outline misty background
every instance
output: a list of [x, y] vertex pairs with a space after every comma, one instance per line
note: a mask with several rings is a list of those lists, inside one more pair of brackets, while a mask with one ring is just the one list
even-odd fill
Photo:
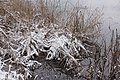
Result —
[[[93, 9], [91, 10], [98, 8], [103, 10], [100, 10], [104, 13], [103, 18], [102, 35], [103, 33], [107, 38], [107, 35], [109, 35], [111, 30], [116, 29], [117, 28], [119, 32], [120, 30], [120, 22], [119, 24], [120, 20], [120, 0], [72, 0], [68, 0], [71, 4], [75, 5], [78, 1], [80, 2], [78, 3], [84, 6], [86, 6], [91, 9]], [[64, 0], [62, 1], [68, 1], [66, 0]]]

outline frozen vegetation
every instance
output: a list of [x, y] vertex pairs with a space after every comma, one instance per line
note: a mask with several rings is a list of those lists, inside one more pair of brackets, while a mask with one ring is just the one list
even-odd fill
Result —
[[[57, 4], [53, 3], [50, 1], [51, 4], [49, 4], [43, 0], [38, 0], [39, 4], [38, 7], [37, 7], [32, 4], [31, 4], [29, 0], [10, 0], [6, 1], [1, 1], [0, 4], [0, 80], [47, 80], [45, 75], [51, 80], [55, 79], [59, 80], [59, 75], [56, 74], [59, 73], [66, 75], [70, 77], [70, 79], [101, 80], [108, 80], [119, 79], [120, 73], [119, 69], [120, 67], [120, 59], [119, 55], [120, 55], [119, 42], [117, 30], [116, 31], [116, 35], [113, 33], [115, 33], [113, 30], [112, 35], [110, 47], [107, 47], [104, 39], [99, 43], [98, 43], [100, 36], [101, 16], [101, 12], [100, 14], [99, 10], [95, 10], [92, 12], [85, 8], [85, 9], [81, 8], [77, 6], [71, 11], [64, 10], [64, 14], [61, 10], [57, 10], [62, 6], [58, 5], [60, 4], [59, 0]], [[47, 71], [47, 66], [49, 66], [51, 70]], [[64, 5], [67, 7], [68, 2]], [[55, 78], [53, 78], [52, 79], [53, 73]], [[45, 70], [41, 69], [45, 67]], [[64, 15], [65, 13], [66, 17], [62, 15]]]
[[[53, 59], [60, 62], [62, 59], [66, 59], [65, 66], [69, 67], [64, 69], [69, 70], [75, 67], [73, 66], [80, 66], [80, 63], [78, 62], [80, 57], [80, 51], [82, 54], [82, 49], [86, 55], [86, 53], [88, 53], [81, 41], [72, 36], [72, 33], [65, 31], [57, 25], [51, 23], [50, 26], [52, 28], [46, 28], [49, 27], [44, 25], [44, 20], [40, 20], [40, 23], [42, 24], [32, 24], [32, 28], [34, 28], [33, 30], [29, 31], [27, 31], [27, 26], [25, 25], [24, 27], [23, 25], [19, 26], [22, 31], [22, 29], [24, 30], [25, 28], [25, 32], [23, 34], [20, 30], [16, 32], [13, 31], [15, 31], [14, 29], [16, 28], [11, 29], [8, 31], [3, 31], [6, 30], [6, 26], [3, 25], [0, 27], [1, 31], [1, 51], [1, 57], [4, 59], [1, 59], [1, 66], [8, 65], [8, 72], [2, 73], [1, 72], [1, 76], [6, 77], [4, 78], [12, 79], [11, 76], [12, 75], [15, 80], [20, 78], [23, 79], [23, 80], [28, 78], [28, 76], [31, 77], [32, 75], [30, 74], [29, 67], [34, 66], [33, 64], [38, 64], [34, 67], [41, 66], [42, 64], [34, 60], [36, 57], [37, 56], [41, 56], [46, 55], [45, 58], [45, 60], [53, 60]], [[13, 71], [11, 71], [12, 67], [19, 67]], [[22, 72], [18, 70], [20, 69], [24, 70], [24, 71], [23, 75]], [[77, 75], [81, 74], [79, 72], [75, 74]], [[75, 57], [74, 56], [78, 57], [78, 61]], [[33, 58], [33, 60], [30, 59]], [[64, 65], [62, 63], [60, 64]], [[39, 28], [40, 27], [42, 28]], [[45, 54], [42, 54], [43, 53]]]

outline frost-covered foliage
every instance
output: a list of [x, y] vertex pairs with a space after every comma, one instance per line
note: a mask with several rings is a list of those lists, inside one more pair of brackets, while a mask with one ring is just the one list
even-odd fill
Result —
[[[2, 16], [1, 15], [0, 30], [0, 54], [2, 59], [1, 60], [2, 66], [8, 65], [9, 66], [8, 69], [5, 69], [6, 71], [4, 75], [4, 71], [3, 69], [3, 74], [5, 77], [6, 78], [10, 79], [11, 77], [15, 79], [16, 80], [22, 79], [23, 80], [28, 79], [32, 77], [31, 71], [36, 69], [40, 67], [42, 64], [37, 61], [36, 58], [37, 57], [45, 55], [45, 60], [55, 60], [56, 62], [56, 64], [58, 64], [63, 67], [65, 72], [70, 71], [73, 76], [80, 76], [82, 69], [80, 62], [81, 56], [83, 54], [85, 55], [89, 53], [89, 52], [84, 46], [82, 41], [73, 36], [71, 32], [66, 28], [67, 29], [64, 29], [60, 26], [52, 23], [48, 26], [47, 27], [44, 23], [45, 20], [44, 19], [40, 19], [38, 22], [38, 23], [27, 24], [27, 22], [23, 22], [19, 21], [19, 23], [14, 16], [8, 13], [6, 15]], [[7, 22], [9, 23], [11, 22], [11, 24], [7, 24]], [[9, 19], [12, 20], [8, 22]]]
[[[37, 12], [36, 8], [27, 0], [28, 2], [24, 2], [24, 0], [7, 0], [9, 1], [4, 3], [6, 4], [0, 4], [0, 12], [1, 10], [0, 17], [0, 63], [1, 67], [0, 68], [0, 78], [3, 78], [15, 80], [36, 80], [39, 75], [40, 74], [35, 73], [35, 71], [40, 69], [44, 64], [43, 62], [45, 62], [49, 65], [56, 71], [59, 71], [67, 75], [69, 75], [73, 78], [76, 77], [82, 80], [84, 79], [87, 80], [91, 79], [92, 80], [96, 80], [98, 79], [103, 80], [107, 79], [110, 74], [108, 75], [103, 75], [106, 73], [104, 69], [110, 61], [106, 59], [107, 53], [108, 52], [101, 52], [101, 48], [102, 48], [97, 42], [93, 42], [97, 39], [99, 32], [100, 25], [99, 20], [101, 15], [96, 10], [92, 13], [88, 11], [85, 9], [79, 9], [79, 7], [74, 8], [73, 10], [68, 13], [65, 10], [67, 17], [63, 16], [65, 13], [63, 14], [62, 15], [62, 10], [59, 11], [58, 4], [52, 5], [52, 1], [49, 5], [47, 3], [45, 4], [44, 0], [39, 0], [37, 1], [41, 3], [40, 4]], [[115, 70], [118, 68], [118, 64], [114, 65], [116, 66], [110, 66], [112, 71], [109, 73], [114, 74], [111, 72]], [[53, 74], [45, 73], [51, 75]], [[116, 72], [117, 76], [120, 76], [117, 74]], [[66, 5], [64, 6], [67, 6], [67, 2]], [[119, 55], [118, 52], [117, 55]], [[31, 7], [28, 6], [30, 5]], [[114, 63], [114, 58], [113, 61]], [[111, 65], [113, 64], [112, 62]]]

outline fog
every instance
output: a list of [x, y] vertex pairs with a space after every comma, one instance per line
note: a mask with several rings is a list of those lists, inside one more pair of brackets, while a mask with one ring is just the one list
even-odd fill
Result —
[[113, 29], [118, 28], [119, 30], [120, 26], [119, 28], [120, 24], [119, 22], [120, 20], [120, 1], [118, 0], [83, 0], [86, 4], [92, 8], [97, 8], [95, 7], [102, 8], [103, 8], [103, 10], [105, 22], [104, 24], [106, 28], [110, 26], [112, 30]]
[[102, 10], [104, 14], [103, 16], [104, 20], [103, 18], [103, 23], [102, 30], [103, 34], [107, 34], [105, 35], [109, 34], [110, 30], [112, 30], [118, 28], [119, 31], [120, 29], [119, 25], [120, 27], [120, 0], [74, 0], [70, 0], [68, 1], [74, 5], [78, 2], [76, 1], [79, 1], [80, 4], [84, 6], [86, 6], [91, 9], [93, 9], [97, 8], [102, 9]]

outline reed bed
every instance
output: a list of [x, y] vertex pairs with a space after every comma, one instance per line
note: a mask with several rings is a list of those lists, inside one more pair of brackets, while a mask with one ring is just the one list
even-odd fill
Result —
[[[101, 37], [100, 31], [101, 29], [102, 15], [103, 15], [99, 9], [91, 10], [89, 10], [89, 8], [82, 6], [76, 3], [76, 6], [71, 7], [70, 3], [68, 1], [64, 4], [62, 4], [61, 0], [36, 0], [36, 4], [29, 0], [8, 0], [6, 1], [0, 1], [0, 51], [1, 61], [2, 65], [1, 70], [7, 65], [8, 66], [4, 75], [6, 79], [6, 80], [12, 77], [12, 79], [25, 80], [29, 80], [44, 79], [38, 74], [34, 72], [40, 70], [42, 66], [45, 67], [50, 66], [50, 68], [57, 72], [67, 75], [71, 78], [68, 79], [74, 79], [97, 80], [115, 80], [113, 79], [119, 80], [120, 78], [120, 70], [119, 72], [120, 66], [120, 51], [119, 42], [120, 44], [119, 34], [117, 30], [112, 32], [111, 42], [107, 46], [104, 37], [101, 42], [102, 43], [98, 43], [98, 38]], [[49, 76], [51, 76], [50, 71], [46, 73], [44, 73], [45, 75], [49, 74]], [[61, 75], [56, 75], [59, 76]]]

